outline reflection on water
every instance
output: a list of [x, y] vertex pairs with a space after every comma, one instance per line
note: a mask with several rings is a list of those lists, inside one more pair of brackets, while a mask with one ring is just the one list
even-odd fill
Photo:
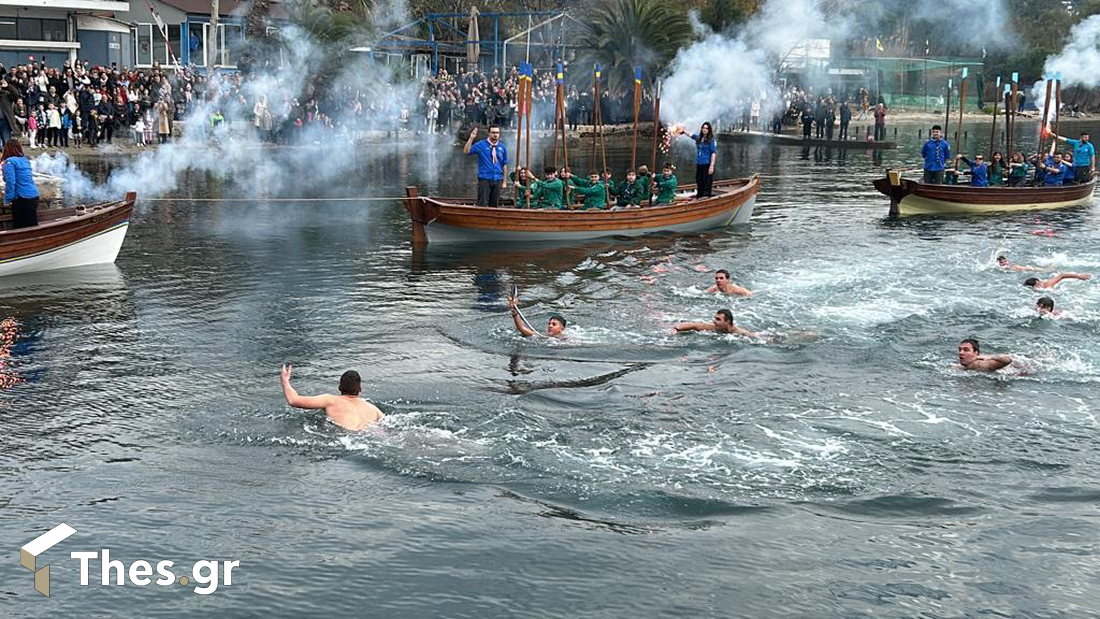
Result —
[[[897, 151], [722, 144], [719, 161], [725, 176], [762, 172], [764, 183], [752, 226], [697, 235], [602, 239], [579, 245], [410, 246], [407, 217], [399, 202], [312, 201], [307, 197], [398, 196], [410, 181], [447, 195], [472, 194], [473, 164], [453, 151], [396, 146], [363, 156], [361, 173], [341, 186], [300, 187], [301, 202], [197, 202], [186, 199], [140, 203], [117, 266], [5, 279], [0, 310], [18, 329], [6, 361], [25, 380], [0, 391], [3, 424], [0, 528], [19, 541], [60, 518], [120, 555], [242, 559], [239, 585], [210, 597], [93, 587], [85, 596], [56, 595], [60, 607], [100, 615], [127, 608], [174, 617], [182, 606], [238, 617], [276, 609], [291, 615], [361, 616], [364, 598], [378, 616], [576, 616], [580, 607], [597, 616], [954, 616], [979, 608], [1014, 616], [1086, 616], [1099, 600], [1080, 574], [1092, 570], [1098, 405], [1100, 290], [1094, 282], [1072, 282], [1054, 291], [1062, 320], [1034, 317], [1035, 294], [994, 264], [998, 254], [1053, 270], [1100, 270], [1093, 208], [995, 217], [886, 219], [887, 201], [869, 186], [885, 167], [912, 167], [919, 144], [903, 135]], [[301, 393], [331, 392], [346, 368], [363, 373], [365, 394], [390, 414], [378, 428], [352, 435], [324, 422], [320, 413], [287, 409], [278, 387], [278, 365], [292, 361]], [[992, 376], [953, 370], [956, 343], [964, 337], [979, 337], [984, 352], [1013, 354], [1033, 371]], [[569, 320], [569, 338], [559, 343], [518, 336], [503, 301], [513, 284], [533, 325], [558, 312]], [[735, 324], [772, 337], [769, 343], [711, 334], [669, 334], [676, 321], [707, 321], [719, 307], [732, 309]], [[756, 294], [748, 299], [705, 293], [719, 267]], [[236, 187], [195, 176], [184, 185], [194, 197], [235, 195]], [[33, 592], [12, 584], [15, 615], [32, 615]], [[26, 575], [14, 564], [0, 566], [5, 582], [21, 583]], [[625, 168], [630, 152], [611, 147], [612, 168]], [[688, 170], [692, 153], [676, 145], [673, 156]]]

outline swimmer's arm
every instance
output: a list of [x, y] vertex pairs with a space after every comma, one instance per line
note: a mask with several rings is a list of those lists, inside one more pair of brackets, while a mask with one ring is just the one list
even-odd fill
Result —
[[1044, 270], [1038, 267], [1019, 265], [1014, 265], [1011, 267], [1013, 271], [1022, 272], [1039, 272]]
[[296, 408], [309, 409], [322, 409], [326, 408], [332, 396], [328, 395], [314, 396], [300, 396], [297, 392], [291, 385], [288, 377], [284, 377], [282, 383], [284, 394], [288, 405]]
[[675, 333], [699, 331], [708, 331], [713, 330], [713, 325], [708, 323], [685, 322], [678, 324], [673, 327], [673, 332]]
[[739, 335], [747, 337], [763, 339], [763, 337], [759, 334], [736, 326], [732, 326], [731, 331]]
[[750, 297], [754, 294], [746, 288], [733, 284], [731, 284], [728, 294], [732, 294], [744, 297]]
[[707, 293], [713, 293], [718, 291], [718, 287], [715, 285], [711, 286], [704, 291]]
[[982, 356], [977, 363], [981, 369], [988, 371], [997, 371], [1012, 364], [1013, 360], [1011, 356], [1007, 355], [991, 355], [987, 356]]
[[515, 300], [510, 298], [509, 301], [509, 306], [511, 314], [513, 318], [514, 324], [518, 332], [524, 337], [530, 337], [536, 334], [532, 329], [528, 328], [520, 316]]

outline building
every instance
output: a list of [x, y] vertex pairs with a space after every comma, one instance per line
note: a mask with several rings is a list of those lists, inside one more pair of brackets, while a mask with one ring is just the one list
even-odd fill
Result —
[[[156, 63], [166, 66], [179, 64], [218, 69], [234, 69], [244, 42], [244, 25], [237, 9], [246, 2], [238, 0], [220, 0], [217, 37], [209, 44], [212, 53], [207, 55], [207, 43], [210, 33], [211, 0], [131, 0], [128, 14], [125, 19], [133, 25], [132, 38], [135, 53], [134, 66], [149, 67]], [[160, 31], [150, 5], [166, 26], [167, 38]]]
[[73, 61], [78, 57], [106, 66], [115, 63], [119, 66], [127, 66], [132, 59], [131, 28], [123, 21], [130, 8], [130, 2], [105, 0], [0, 0], [0, 62], [6, 66], [43, 61], [52, 66], [60, 66], [66, 61]]

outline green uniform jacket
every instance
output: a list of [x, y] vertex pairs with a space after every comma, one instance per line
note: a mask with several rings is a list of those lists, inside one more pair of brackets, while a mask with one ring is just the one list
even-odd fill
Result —
[[647, 174], [645, 175], [639, 175], [636, 182], [641, 201], [648, 201], [652, 195], [651, 182], [651, 174]]
[[[516, 183], [517, 171], [513, 171], [509, 173], [510, 180], [515, 184], [512, 191], [518, 191], [517, 208], [531, 208], [535, 197], [527, 198], [526, 193], [527, 187]], [[535, 188], [532, 184], [531, 189], [533, 194]]]
[[1005, 183], [1005, 164], [995, 165], [990, 162], [990, 172], [989, 181], [991, 186], [1003, 186]]
[[632, 205], [636, 206], [640, 205], [644, 194], [647, 198], [649, 196], [643, 192], [636, 179], [634, 183], [624, 180], [616, 187], [614, 183], [611, 184], [610, 193], [618, 198], [616, 201], [617, 206], [627, 206]]
[[674, 202], [677, 185], [676, 175], [672, 175], [668, 178], [658, 177], [657, 182], [658, 195], [656, 200], [658, 204], [669, 204]]
[[584, 196], [584, 207], [587, 209], [591, 208], [598, 209], [607, 209], [606, 190], [603, 182], [598, 182], [585, 187], [574, 185], [573, 194]]
[[537, 208], [564, 209], [564, 185], [561, 179], [556, 178], [552, 181], [536, 181], [532, 191], [532, 198], [537, 204]]

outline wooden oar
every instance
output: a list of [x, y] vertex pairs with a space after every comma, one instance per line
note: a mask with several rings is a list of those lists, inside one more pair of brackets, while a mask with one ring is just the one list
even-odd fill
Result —
[[1043, 110], [1043, 115], [1041, 121], [1041, 126], [1039, 152], [1041, 153], [1045, 151], [1047, 130], [1047, 126], [1049, 115], [1049, 108], [1051, 100], [1053, 83], [1049, 74], [1045, 75], [1046, 86], [1045, 99]]
[[[530, 165], [531, 149], [530, 145], [531, 135], [531, 118], [533, 110], [533, 84], [534, 74], [533, 65], [528, 63], [527, 87], [526, 91], [527, 97], [526, 108], [527, 112], [526, 117], [526, 153], [525, 164], [528, 174], [529, 183], [528, 187], [530, 187], [530, 181], [533, 180]], [[528, 32], [528, 45], [530, 35]]]
[[649, 188], [649, 200], [648, 205], [652, 207], [653, 201], [653, 183], [656, 178], [657, 148], [660, 125], [660, 97], [661, 85], [659, 81], [655, 83], [653, 134], [652, 151], [652, 168], [650, 169]]
[[1060, 116], [1061, 100], [1062, 78], [1061, 72], [1057, 72], [1055, 75], [1055, 112], [1054, 135], [1060, 135]]
[[633, 126], [632, 151], [631, 170], [636, 171], [637, 144], [638, 124], [638, 119], [640, 110], [641, 96], [640, 87], [641, 89], [641, 68], [635, 68], [635, 73], [633, 111], [634, 115]]
[[1018, 72], [1013, 72], [1011, 83], [1011, 99], [1009, 104], [1006, 104], [1006, 113], [1007, 123], [1006, 128], [1007, 150], [1013, 153], [1014, 143], [1014, 135], [1016, 124], [1016, 112], [1018, 105], [1018, 98], [1019, 90], [1018, 88], [1019, 76]]
[[[945, 139], [948, 134], [949, 136], [949, 126], [951, 106], [953, 81], [950, 77], [947, 84], [947, 94], [945, 98], [946, 105], [945, 108], [945, 119], [943, 129], [943, 135]], [[956, 135], [955, 146], [958, 150], [957, 137]]]
[[994, 108], [992, 116], [992, 123], [990, 137], [989, 157], [991, 163], [995, 146], [995, 141], [997, 118], [998, 112], [997, 110], [1000, 96], [1001, 80], [1001, 76], [997, 76], [995, 91], [997, 93], [994, 99]]
[[968, 73], [968, 67], [963, 67], [962, 72], [962, 76], [960, 82], [959, 111], [959, 119], [955, 134], [956, 152], [961, 154], [962, 150], [960, 139], [961, 131], [962, 128], [966, 86], [966, 80]]
[[[601, 64], [596, 62], [595, 75], [595, 92], [596, 102], [595, 106], [598, 122], [597, 126], [599, 135], [601, 158], [601, 165], [599, 177], [603, 180], [605, 171], [607, 170], [605, 141], [603, 130], [601, 97], [600, 99]], [[605, 197], [605, 205], [610, 208], [610, 189], [608, 185], [609, 179], [604, 179]]]
[[[521, 160], [521, 150], [523, 130], [523, 122], [525, 113], [524, 108], [526, 98], [525, 95], [525, 88], [526, 84], [525, 75], [526, 68], [525, 63], [521, 63], [519, 68], [518, 77], [517, 118], [517, 139], [515, 152], [516, 156], [517, 168]], [[519, 174], [517, 169], [516, 178], [517, 183], [514, 183], [515, 199], [515, 204], [518, 209], [521, 204], [521, 195]]]

